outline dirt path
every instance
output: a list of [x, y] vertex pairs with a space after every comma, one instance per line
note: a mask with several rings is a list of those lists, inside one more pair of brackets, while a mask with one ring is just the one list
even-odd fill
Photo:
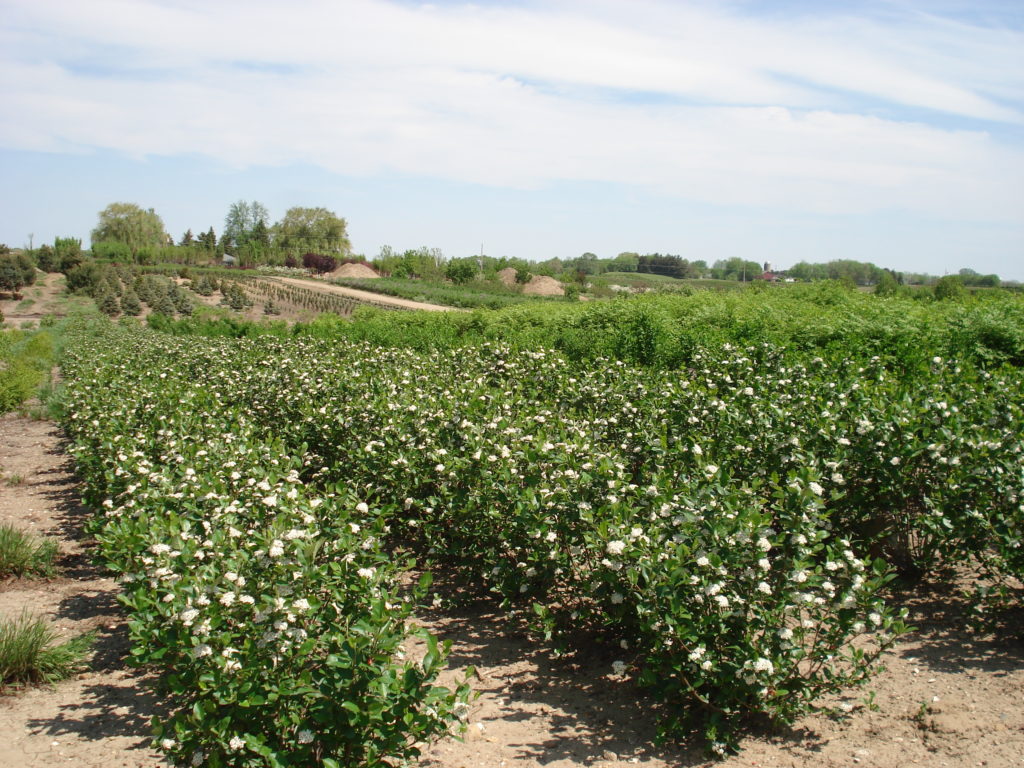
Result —
[[111, 768], [137, 768], [166, 765], [149, 746], [149, 718], [156, 710], [154, 697], [142, 683], [140, 674], [124, 665], [128, 647], [125, 620], [116, 603], [117, 584], [94, 567], [80, 529], [87, 513], [78, 503], [77, 488], [58, 428], [52, 423], [9, 414], [0, 418], [0, 519], [60, 539], [59, 577], [51, 580], [11, 580], [0, 583], [0, 616], [18, 615], [24, 608], [49, 618], [61, 634], [69, 636], [96, 630], [98, 640], [87, 672], [55, 686], [35, 688], [0, 697], [0, 766], [14, 768], [42, 768], [56, 765]]
[[36, 282], [31, 286], [25, 287], [22, 291], [23, 298], [19, 300], [9, 299], [0, 300], [0, 312], [4, 317], [3, 325], [10, 327], [36, 326], [45, 315], [64, 316], [68, 307], [66, 298], [61, 295], [65, 284], [64, 274], [36, 272]]
[[262, 277], [261, 280], [286, 284], [324, 293], [349, 297], [362, 301], [389, 305], [402, 308], [435, 311], [453, 311], [458, 312], [467, 310], [454, 307], [413, 301], [378, 293], [345, 287], [313, 280], [282, 277]]

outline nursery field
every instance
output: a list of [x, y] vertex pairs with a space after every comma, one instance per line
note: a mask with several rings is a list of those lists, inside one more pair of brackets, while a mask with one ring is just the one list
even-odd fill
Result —
[[767, 723], [789, 724], [819, 707], [836, 708], [870, 678], [880, 657], [908, 629], [891, 595], [922, 581], [969, 586], [978, 629], [1003, 631], [1019, 612], [1024, 508], [1024, 392], [1016, 304], [922, 309], [880, 305], [855, 328], [837, 317], [839, 300], [761, 306], [789, 323], [762, 328], [746, 319], [747, 299], [683, 297], [576, 310], [514, 308], [488, 328], [476, 314], [419, 320], [430, 330], [401, 343], [408, 320], [375, 315], [242, 338], [211, 338], [210, 327], [181, 321], [173, 335], [100, 319], [79, 319], [67, 332], [64, 351], [64, 422], [95, 518], [93, 530], [105, 563], [121, 578], [135, 661], [157, 670], [169, 714], [160, 720], [156, 744], [175, 762], [202, 766], [396, 765], [466, 719], [474, 675], [439, 682], [447, 650], [414, 622], [418, 611], [487, 601], [528, 628], [553, 657], [581, 648], [603, 648], [610, 678], [635, 682], [664, 743], [700, 744], [717, 756], [742, 748], [744, 734]]

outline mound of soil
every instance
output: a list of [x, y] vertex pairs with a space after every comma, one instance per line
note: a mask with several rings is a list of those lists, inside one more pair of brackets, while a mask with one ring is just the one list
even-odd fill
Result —
[[342, 278], [379, 278], [380, 276], [374, 269], [365, 264], [349, 263], [339, 267], [329, 274], [331, 277]]
[[498, 271], [497, 276], [501, 283], [505, 286], [511, 288], [516, 285], [516, 279], [517, 271], [515, 268], [509, 267]]
[[546, 276], [534, 275], [525, 285], [523, 289], [523, 293], [527, 294], [549, 296], [560, 296], [566, 293], [561, 283], [553, 278]]

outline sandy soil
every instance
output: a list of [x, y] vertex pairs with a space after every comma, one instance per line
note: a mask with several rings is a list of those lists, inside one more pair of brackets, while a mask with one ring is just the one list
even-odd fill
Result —
[[81, 527], [87, 511], [79, 505], [70, 459], [63, 453], [61, 436], [55, 424], [8, 414], [0, 419], [0, 519], [60, 539], [59, 577], [51, 580], [15, 579], [0, 583], [0, 616], [18, 615], [23, 609], [48, 617], [63, 637], [96, 630], [97, 640], [88, 671], [52, 687], [33, 688], [0, 696], [0, 766], [35, 768], [46, 766], [102, 766], [106, 768], [139, 768], [164, 764], [149, 746], [149, 717], [158, 710], [154, 697], [144, 685], [144, 677], [124, 664], [128, 646], [125, 620], [116, 602], [117, 584], [91, 565], [90, 544], [82, 538]]
[[[565, 290], [563, 285], [552, 277], [539, 275], [532, 275], [529, 281], [522, 286], [521, 293], [529, 295], [556, 296], [565, 295]], [[517, 285], [516, 277], [518, 273], [516, 269], [510, 267], [499, 271], [497, 275], [499, 280], [507, 287], [511, 288]]]
[[[128, 768], [163, 765], [148, 747], [148, 719], [159, 708], [142, 675], [125, 666], [126, 641], [123, 618], [115, 604], [116, 585], [89, 564], [88, 545], [80, 536], [82, 511], [56, 426], [9, 415], [0, 419], [0, 518], [61, 537], [61, 577], [51, 581], [11, 581], [0, 585], [0, 612], [7, 614], [27, 606], [50, 617], [67, 634], [96, 629], [100, 640], [90, 670], [77, 679], [0, 698], [0, 766], [100, 766]], [[862, 706], [863, 691], [845, 698], [854, 710], [842, 721], [824, 716], [808, 717], [790, 729], [748, 736], [742, 753], [720, 763], [727, 768], [745, 766], [840, 767], [967, 766], [1024, 767], [1024, 648], [1019, 637], [980, 637], [966, 631], [958, 600], [949, 592], [936, 590], [902, 598], [918, 630], [904, 638], [887, 658], [888, 670], [875, 679], [877, 712]], [[664, 767], [710, 765], [695, 745], [656, 747], [650, 703], [632, 683], [611, 677], [611, 663], [622, 653], [593, 642], [586, 651], [555, 659], [487, 602], [422, 614], [421, 623], [453, 643], [446, 683], [458, 678], [470, 664], [478, 670], [472, 682], [476, 694], [463, 743], [451, 739], [429, 746], [421, 763], [425, 768], [631, 766]]]
[[41, 318], [48, 314], [63, 316], [67, 309], [66, 299], [61, 296], [64, 286], [64, 275], [59, 273], [43, 273], [37, 271], [37, 278], [34, 284], [23, 289], [21, 300], [0, 299], [0, 311], [4, 318], [3, 324], [8, 327], [37, 326]]
[[[455, 614], [429, 616], [423, 624], [453, 642], [451, 665], [456, 671], [475, 664], [480, 676], [472, 682], [479, 695], [471, 710], [464, 744], [449, 740], [430, 747], [423, 764], [432, 768], [456, 768], [499, 765], [554, 768], [634, 766], [790, 766], [797, 768], [852, 766], [899, 768], [906, 766], [1024, 766], [1024, 647], [1019, 640], [979, 637], [963, 630], [962, 616], [952, 595], [940, 590], [906, 600], [916, 632], [906, 635], [886, 660], [887, 669], [866, 689], [833, 702], [853, 705], [853, 711], [841, 720], [822, 715], [809, 717], [775, 733], [754, 733], [744, 740], [742, 753], [716, 764], [709, 762], [695, 745], [657, 748], [651, 705], [632, 683], [611, 677], [611, 664], [622, 652], [595, 644], [589, 651], [555, 659], [484, 604]], [[863, 706], [866, 690], [875, 690], [876, 712]]]
[[365, 264], [348, 263], [341, 266], [329, 274], [331, 278], [351, 278], [376, 279], [381, 276], [371, 267]]
[[561, 283], [552, 277], [540, 275], [533, 275], [530, 279], [523, 287], [523, 293], [529, 295], [554, 296], [561, 296], [565, 295], [565, 290]]

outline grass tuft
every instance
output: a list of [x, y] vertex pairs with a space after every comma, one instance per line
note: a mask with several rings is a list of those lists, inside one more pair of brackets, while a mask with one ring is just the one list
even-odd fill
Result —
[[69, 677], [82, 667], [95, 638], [92, 632], [54, 645], [57, 635], [44, 619], [24, 612], [16, 618], [0, 620], [0, 689], [26, 684], [37, 683], [50, 684]]
[[51, 539], [36, 536], [9, 523], [1, 523], [0, 528], [0, 577], [33, 575], [44, 576], [52, 576], [55, 572], [54, 561], [58, 552], [57, 542]]

